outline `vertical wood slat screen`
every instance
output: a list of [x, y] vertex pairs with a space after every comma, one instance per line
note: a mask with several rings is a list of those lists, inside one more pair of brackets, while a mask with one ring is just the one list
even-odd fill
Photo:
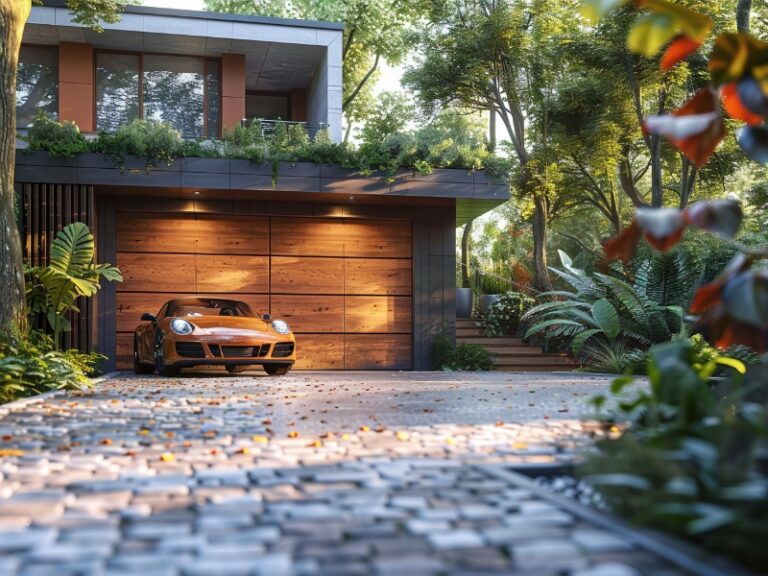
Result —
[[[49, 262], [50, 246], [57, 233], [66, 225], [76, 222], [83, 222], [95, 233], [93, 225], [94, 203], [94, 195], [93, 186], [82, 185], [36, 184], [23, 183], [19, 185], [24, 213], [23, 220], [24, 226], [22, 241], [25, 261], [34, 266], [46, 266]], [[64, 333], [61, 344], [65, 348], [77, 348], [83, 351], [92, 351], [92, 330], [94, 313], [92, 301], [80, 298], [77, 303], [80, 313], [70, 312], [69, 317], [73, 331]], [[42, 318], [35, 327], [39, 328], [47, 328], [47, 324]]]

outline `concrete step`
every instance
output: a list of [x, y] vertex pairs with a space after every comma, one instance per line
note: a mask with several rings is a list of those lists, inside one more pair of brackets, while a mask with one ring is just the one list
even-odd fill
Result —
[[457, 337], [456, 341], [458, 345], [459, 343], [478, 344], [485, 346], [493, 346], [504, 345], [512, 347], [517, 346], [523, 346], [528, 347], [528, 345], [523, 342], [521, 338], [513, 337], [496, 337], [492, 338], [488, 337]]
[[494, 371], [505, 372], [566, 372], [575, 370], [579, 368], [579, 365], [518, 365], [514, 366], [494, 366]]
[[482, 329], [478, 328], [464, 328], [456, 327], [456, 337], [484, 337]]
[[494, 366], [510, 366], [529, 365], [572, 366], [571, 360], [567, 357], [555, 355], [556, 356], [541, 355], [539, 356], [529, 356], [520, 358], [510, 357], [503, 357], [495, 356], [491, 359]]

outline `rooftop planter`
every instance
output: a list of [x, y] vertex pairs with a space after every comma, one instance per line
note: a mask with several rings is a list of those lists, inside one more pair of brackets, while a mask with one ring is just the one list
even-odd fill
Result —
[[361, 171], [332, 164], [298, 162], [258, 163], [243, 159], [186, 157], [148, 167], [146, 158], [130, 155], [125, 156], [123, 166], [117, 166], [111, 157], [100, 153], [84, 153], [70, 157], [54, 156], [46, 152], [28, 152], [19, 150], [16, 157], [16, 180], [20, 182], [124, 186], [187, 188], [221, 190], [286, 191], [315, 193], [383, 195], [405, 197], [479, 199], [503, 201], [509, 197], [508, 185], [502, 181], [490, 179], [484, 171], [471, 171], [463, 169], [435, 169], [429, 174], [421, 174], [411, 169], [400, 169], [393, 177], [380, 171], [365, 175]]

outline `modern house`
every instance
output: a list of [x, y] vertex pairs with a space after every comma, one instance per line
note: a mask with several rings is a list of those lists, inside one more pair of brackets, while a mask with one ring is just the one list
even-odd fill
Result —
[[[243, 160], [186, 158], [147, 171], [141, 160], [118, 169], [110, 158], [96, 153], [63, 158], [18, 150], [16, 170], [17, 190], [23, 206], [22, 225], [27, 257], [34, 263], [44, 262], [55, 231], [76, 219], [88, 223], [97, 237], [98, 261], [118, 264], [126, 281], [108, 285], [77, 320], [78, 343], [105, 353], [116, 368], [129, 367], [133, 332], [143, 311], [155, 312], [172, 296], [225, 294], [250, 303], [253, 308], [287, 320], [297, 334], [298, 368], [335, 369], [431, 369], [430, 347], [435, 334], [455, 335], [455, 228], [509, 198], [507, 186], [489, 181], [481, 171], [437, 170], [426, 176], [402, 169], [393, 179], [365, 175], [336, 166], [307, 163], [283, 163], [273, 175], [273, 167]], [[280, 119], [305, 123], [310, 133], [324, 127], [335, 142], [341, 140], [342, 104], [342, 24], [127, 6], [122, 20], [99, 34], [72, 21], [63, 1], [49, 0], [33, 9], [23, 37], [17, 95], [18, 125], [23, 132], [39, 109], [60, 120], [74, 120], [83, 133], [109, 132], [137, 117], [168, 121], [188, 138], [214, 138], [246, 118]]]

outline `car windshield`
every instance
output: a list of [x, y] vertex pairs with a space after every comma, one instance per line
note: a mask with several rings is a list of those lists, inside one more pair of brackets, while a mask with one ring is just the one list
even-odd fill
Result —
[[166, 310], [165, 317], [206, 316], [229, 316], [250, 317], [255, 316], [248, 305], [242, 302], [232, 300], [214, 299], [185, 299], [183, 300], [174, 300], [169, 302]]

